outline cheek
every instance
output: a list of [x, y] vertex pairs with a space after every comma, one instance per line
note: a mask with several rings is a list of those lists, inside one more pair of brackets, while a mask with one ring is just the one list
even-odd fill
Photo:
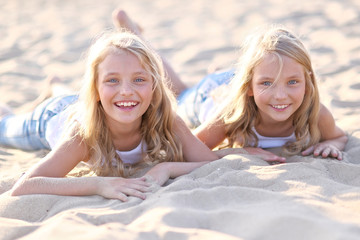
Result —
[[151, 88], [153, 87], [146, 87], [148, 88], [144, 88], [142, 92], [142, 95], [148, 99], [149, 99], [151, 100], [153, 96], [154, 92], [155, 91]]
[[109, 87], [99, 87], [98, 91], [96, 91], [96, 100], [99, 101], [108, 101], [112, 98], [113, 98], [116, 93], [116, 89]]

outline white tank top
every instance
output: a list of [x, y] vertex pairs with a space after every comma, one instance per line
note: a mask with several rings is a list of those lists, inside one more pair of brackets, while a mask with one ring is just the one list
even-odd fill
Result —
[[[61, 135], [64, 130], [64, 125], [67, 124], [66, 121], [69, 115], [70, 111], [66, 109], [53, 117], [48, 121], [45, 134], [46, 139], [50, 146], [52, 150], [59, 141], [61, 136]], [[141, 161], [143, 157], [143, 153], [145, 153], [147, 149], [147, 144], [143, 141], [141, 141], [139, 145], [135, 148], [129, 151], [120, 151], [116, 150], [116, 154], [117, 153], [124, 164], [133, 164], [137, 163]], [[74, 118], [78, 119], [77, 117]]]
[[117, 153], [124, 164], [131, 164], [129, 165], [135, 164], [141, 161], [142, 160], [144, 155], [143, 155], [146, 151], [147, 147], [146, 143], [143, 141], [141, 141], [139, 145], [135, 148], [129, 151], [120, 151], [116, 150], [116, 154]]
[[253, 130], [256, 135], [258, 139], [258, 147], [263, 148], [271, 148], [280, 147], [284, 146], [287, 142], [295, 142], [296, 140], [295, 134], [293, 132], [290, 136], [284, 137], [269, 137], [263, 136], [258, 133], [254, 127]]

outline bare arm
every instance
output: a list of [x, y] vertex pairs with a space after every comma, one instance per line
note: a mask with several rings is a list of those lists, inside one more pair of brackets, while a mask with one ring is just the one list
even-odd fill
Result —
[[148, 171], [148, 172], [144, 175], [149, 177], [161, 186], [162, 185], [169, 179], [171, 178], [175, 178], [189, 173], [195, 169], [206, 164], [206, 163], [210, 163], [208, 161], [204, 161], [202, 162], [163, 162], [158, 164]]
[[226, 137], [225, 132], [225, 127], [222, 121], [220, 119], [215, 122], [211, 121], [209, 121], [204, 123], [194, 130], [194, 134], [207, 146], [211, 149], [215, 148], [216, 147], [224, 141]]
[[65, 142], [57, 148], [52, 151], [37, 164], [21, 177], [11, 190], [11, 195], [15, 196], [19, 195], [34, 194], [47, 194], [75, 196], [84, 195], [93, 195], [97, 194], [109, 198], [116, 198], [126, 202], [128, 196], [135, 196], [144, 199], [145, 195], [144, 192], [148, 191], [149, 184], [145, 182], [145, 178], [135, 179], [114, 178], [96, 177], [64, 178], [80, 161], [86, 161], [87, 151], [86, 146], [79, 139], [75, 139]]
[[189, 162], [195, 162], [210, 161], [217, 160], [218, 158], [216, 154], [212, 151], [203, 143], [197, 138], [195, 137], [180, 117], [177, 117], [175, 124], [174, 130], [177, 135], [179, 137], [183, 147], [183, 152], [185, 160]]
[[[222, 121], [220, 119], [215, 122], [210, 121], [206, 122], [195, 129], [194, 134], [210, 148], [212, 149], [216, 147], [224, 141], [226, 137], [225, 132], [225, 127]], [[215, 151], [215, 152], [220, 159], [227, 155], [232, 154], [248, 154], [255, 155], [260, 157], [264, 160], [268, 162], [278, 162], [282, 163], [286, 162], [286, 158], [277, 155], [269, 151], [260, 148], [252, 147], [247, 147], [243, 148], [228, 148]]]
[[321, 142], [315, 145], [310, 147], [302, 152], [303, 155], [308, 155], [312, 153], [315, 155], [313, 156], [332, 157], [339, 159], [337, 160], [342, 160], [342, 152], [345, 148], [346, 142], [347, 144], [348, 138], [344, 131], [337, 126], [333, 117], [329, 110], [324, 106], [322, 105], [320, 110], [319, 123], [319, 127], [321, 135]]
[[271, 163], [285, 163], [287, 158], [279, 156], [269, 151], [256, 147], [245, 147], [243, 148], [227, 148], [215, 151], [219, 158], [222, 158], [230, 154], [249, 154], [254, 155], [259, 157], [265, 161]]

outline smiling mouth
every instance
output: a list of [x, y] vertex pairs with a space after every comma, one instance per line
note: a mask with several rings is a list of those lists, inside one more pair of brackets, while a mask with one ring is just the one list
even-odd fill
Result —
[[270, 105], [274, 108], [280, 110], [282, 110], [288, 107], [290, 105], [288, 104], [285, 104], [281, 105]]
[[136, 102], [130, 101], [128, 102], [121, 102], [115, 103], [116, 106], [122, 108], [130, 108], [135, 106], [139, 104]]

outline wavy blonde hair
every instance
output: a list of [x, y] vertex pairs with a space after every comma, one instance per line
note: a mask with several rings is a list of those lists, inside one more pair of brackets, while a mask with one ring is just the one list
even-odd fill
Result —
[[144, 155], [144, 161], [149, 163], [167, 161], [183, 161], [182, 147], [173, 131], [173, 126], [176, 115], [173, 110], [174, 96], [167, 86], [168, 82], [166, 78], [162, 62], [159, 56], [144, 41], [134, 34], [122, 30], [122, 31], [104, 33], [92, 46], [88, 51], [86, 70], [82, 87], [80, 92], [77, 110], [83, 118], [81, 122], [76, 128], [76, 134], [81, 138], [88, 148], [88, 158], [94, 173], [101, 176], [129, 176], [129, 169], [123, 163], [117, 153], [113, 143], [110, 131], [105, 120], [105, 113], [101, 103], [97, 100], [98, 92], [98, 65], [110, 54], [117, 54], [122, 51], [126, 51], [136, 56], [139, 60], [143, 68], [151, 74], [153, 82], [153, 96], [149, 107], [142, 117], [142, 122], [140, 131], [143, 139], [147, 145], [147, 149]]
[[223, 110], [221, 115], [226, 125], [226, 134], [228, 141], [227, 147], [234, 147], [239, 136], [242, 140], [241, 146], [250, 146], [253, 142], [258, 143], [258, 140], [252, 128], [259, 120], [259, 113], [253, 97], [248, 95], [255, 68], [263, 59], [265, 55], [270, 53], [280, 57], [281, 55], [286, 56], [294, 60], [303, 66], [306, 81], [305, 85], [305, 95], [302, 104], [293, 115], [293, 125], [295, 129], [296, 142], [285, 144], [284, 149], [286, 153], [292, 155], [297, 154], [302, 150], [320, 141], [320, 133], [318, 127], [318, 116], [320, 107], [319, 94], [316, 80], [309, 55], [306, 49], [300, 40], [294, 35], [283, 27], [275, 26], [266, 29], [262, 29], [257, 32], [244, 41], [242, 48], [242, 56], [239, 58], [237, 71], [230, 84], [233, 93], [227, 105]]

